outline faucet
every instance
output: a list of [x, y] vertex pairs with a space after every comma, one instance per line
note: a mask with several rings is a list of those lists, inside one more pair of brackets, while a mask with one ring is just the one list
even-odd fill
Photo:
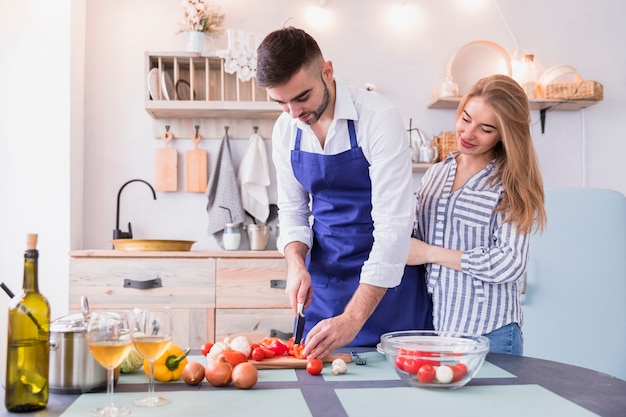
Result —
[[142, 182], [146, 184], [151, 190], [153, 194], [154, 200], [156, 200], [156, 194], [154, 189], [147, 181], [140, 179], [133, 179], [128, 181], [120, 187], [117, 197], [116, 220], [116, 227], [113, 232], [113, 239], [132, 239], [132, 229], [130, 221], [128, 224], [128, 232], [122, 232], [119, 228], [120, 199], [122, 191], [127, 185], [133, 182]]

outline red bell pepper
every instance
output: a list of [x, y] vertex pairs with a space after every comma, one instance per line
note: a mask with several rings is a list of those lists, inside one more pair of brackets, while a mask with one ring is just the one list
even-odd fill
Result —
[[259, 343], [261, 347], [270, 351], [274, 352], [275, 356], [279, 356], [283, 355], [288, 354], [289, 350], [288, 346], [283, 343], [279, 338], [273, 337], [266, 337]]

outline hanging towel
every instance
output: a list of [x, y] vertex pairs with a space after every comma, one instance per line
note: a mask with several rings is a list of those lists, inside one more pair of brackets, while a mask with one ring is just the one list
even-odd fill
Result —
[[216, 238], [219, 244], [223, 246], [222, 239], [222, 234], [226, 223], [244, 223], [244, 212], [242, 207], [240, 193], [238, 185], [227, 132], [226, 130], [218, 152], [214, 170], [212, 174], [206, 190], [206, 194], [208, 198], [208, 203], [207, 208], [209, 219], [208, 233]]
[[259, 134], [255, 133], [250, 137], [247, 149], [240, 164], [238, 177], [241, 188], [241, 194], [243, 209], [261, 223], [265, 223], [268, 219], [270, 210], [269, 205], [268, 187], [270, 186], [270, 179], [267, 153], [263, 139]]

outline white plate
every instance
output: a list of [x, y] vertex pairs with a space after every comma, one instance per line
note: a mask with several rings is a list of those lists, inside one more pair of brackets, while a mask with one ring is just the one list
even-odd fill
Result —
[[153, 100], [160, 100], [161, 98], [159, 95], [159, 87], [158, 68], [154, 67], [149, 71], [148, 80], [148, 87], [150, 95]]
[[170, 76], [167, 72], [163, 71], [162, 74], [162, 80], [161, 84], [163, 96], [164, 96], [165, 100], [174, 100], [174, 85], [172, 80]]
[[446, 77], [450, 78], [458, 84], [459, 91], [460, 95], [464, 95], [475, 82], [484, 77], [494, 74], [501, 74], [512, 75], [512, 66], [510, 57], [506, 51], [499, 45], [489, 41], [480, 40], [470, 42], [460, 47], [450, 59], [447, 66]]

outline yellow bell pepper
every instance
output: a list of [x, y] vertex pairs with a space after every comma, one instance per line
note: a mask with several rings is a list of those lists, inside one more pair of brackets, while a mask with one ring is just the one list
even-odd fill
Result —
[[[166, 352], [154, 362], [154, 377], [156, 381], [163, 382], [175, 381], [181, 378], [183, 370], [188, 361], [187, 356], [190, 351], [189, 347], [185, 352], [178, 346], [174, 345], [170, 345]], [[150, 371], [151, 367], [150, 362], [146, 359], [144, 359], [144, 371], [147, 376], [150, 377]]]

